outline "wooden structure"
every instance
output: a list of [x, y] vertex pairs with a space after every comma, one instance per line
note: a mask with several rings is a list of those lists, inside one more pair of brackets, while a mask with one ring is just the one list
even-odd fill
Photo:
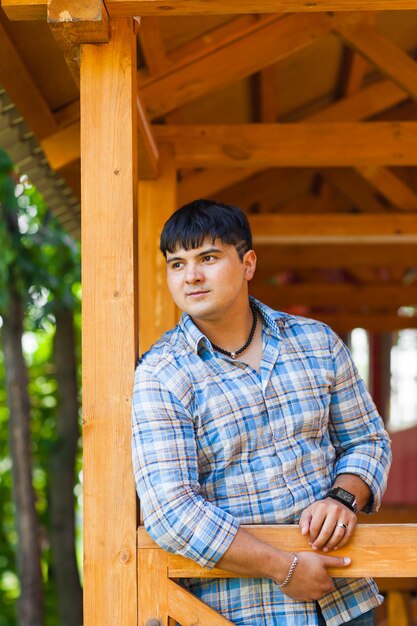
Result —
[[[177, 314], [165, 291], [163, 263], [156, 246], [161, 225], [177, 206], [196, 197], [211, 197], [240, 205], [249, 215], [259, 256], [259, 269], [252, 292], [271, 305], [322, 319], [342, 333], [358, 325], [380, 333], [417, 325], [417, 104], [417, 9], [415, 0], [204, 0], [26, 0], [2, 0], [0, 15], [0, 81], [33, 132], [51, 166], [82, 199], [83, 293], [83, 398], [85, 538], [85, 626], [123, 626], [167, 624], [169, 615], [183, 625], [228, 623], [189, 596], [168, 578], [189, 575], [190, 564], [157, 550], [137, 527], [138, 513], [130, 460], [130, 408], [135, 357], [176, 321]], [[417, 577], [417, 526], [360, 528], [351, 546], [356, 556], [351, 575]], [[293, 528], [258, 528], [271, 542], [296, 541]], [[394, 608], [396, 626], [407, 624], [406, 614]], [[66, 216], [70, 227], [77, 233], [79, 215]]]

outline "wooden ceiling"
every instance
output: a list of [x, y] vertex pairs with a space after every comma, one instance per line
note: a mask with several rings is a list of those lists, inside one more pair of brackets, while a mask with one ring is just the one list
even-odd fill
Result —
[[110, 19], [138, 15], [138, 111], [140, 150], [139, 173], [142, 178], [157, 177], [159, 147], [167, 142], [174, 146], [178, 173], [178, 205], [201, 196], [239, 205], [250, 215], [260, 266], [251, 291], [274, 307], [324, 319], [342, 333], [358, 326], [381, 332], [417, 326], [417, 46], [417, 9], [415, 0], [323, 0], [309, 3], [299, 0], [228, 1], [220, 0], [135, 0], [91, 1], [87, 11], [79, 0], [3, 0], [0, 12], [0, 81], [36, 136], [52, 168], [61, 174], [77, 196], [80, 192], [80, 143], [79, 70], [80, 42], [107, 41]]

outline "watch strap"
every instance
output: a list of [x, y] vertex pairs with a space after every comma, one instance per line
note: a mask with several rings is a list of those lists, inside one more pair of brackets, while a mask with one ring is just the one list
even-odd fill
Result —
[[340, 487], [334, 487], [325, 495], [325, 499], [329, 497], [343, 504], [353, 512], [356, 514], [357, 512], [357, 503], [355, 495]]

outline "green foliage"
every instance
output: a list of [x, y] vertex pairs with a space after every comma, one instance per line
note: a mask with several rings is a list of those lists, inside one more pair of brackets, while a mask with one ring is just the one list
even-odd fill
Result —
[[[57, 384], [52, 363], [53, 341], [55, 330], [55, 313], [61, 307], [73, 310], [78, 341], [80, 337], [80, 246], [63, 229], [46, 207], [43, 198], [25, 176], [19, 178], [6, 154], [0, 149], [0, 336], [1, 332], [1, 314], [7, 314], [8, 293], [12, 289], [18, 290], [26, 306], [25, 327], [23, 347], [29, 373], [29, 389], [32, 411], [31, 427], [33, 462], [33, 479], [37, 500], [36, 504], [41, 527], [42, 555], [42, 568], [44, 579], [46, 626], [58, 625], [56, 594], [54, 587], [54, 575], [48, 538], [48, 471], [50, 452], [57, 439], [55, 428], [57, 399]], [[17, 626], [16, 602], [19, 592], [15, 558], [17, 537], [12, 496], [11, 463], [8, 440], [8, 423], [9, 415], [6, 402], [4, 356], [0, 348], [0, 626]]]

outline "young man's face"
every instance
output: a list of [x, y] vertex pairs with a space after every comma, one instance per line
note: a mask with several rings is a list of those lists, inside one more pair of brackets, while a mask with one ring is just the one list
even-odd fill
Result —
[[187, 250], [180, 248], [171, 253], [167, 252], [167, 280], [169, 289], [175, 302], [180, 309], [188, 314], [195, 320], [216, 320], [231, 312], [236, 308], [247, 304], [248, 291], [247, 286], [254, 273], [256, 265], [256, 256], [253, 250], [246, 252], [242, 260], [239, 257], [235, 246], [222, 243], [218, 238], [213, 244], [211, 238], [206, 238], [199, 248]]

